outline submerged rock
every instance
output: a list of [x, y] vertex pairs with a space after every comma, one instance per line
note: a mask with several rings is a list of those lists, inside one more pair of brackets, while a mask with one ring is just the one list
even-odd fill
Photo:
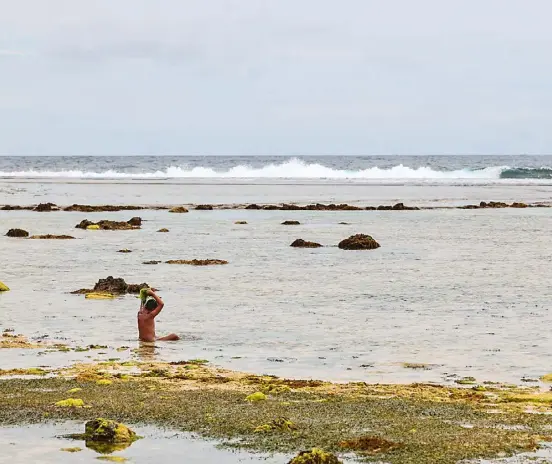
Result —
[[174, 207], [169, 210], [168, 212], [171, 213], [187, 213], [189, 212], [188, 209], [183, 206], [177, 206], [179, 207]]
[[2, 282], [0, 280], [0, 292], [5, 292], [10, 290], [9, 287]]
[[371, 236], [363, 234], [357, 234], [341, 241], [338, 245], [339, 248], [345, 250], [367, 250], [379, 248], [380, 244], [374, 239]]
[[342, 462], [338, 459], [336, 455], [329, 453], [317, 448], [314, 448], [310, 451], [301, 451], [298, 455], [288, 462], [288, 464], [342, 464]]
[[29, 236], [29, 232], [25, 230], [16, 228], [14, 229], [10, 229], [6, 234], [6, 236], [14, 238], [24, 238]]
[[138, 217], [134, 217], [128, 221], [118, 221], [102, 220], [96, 223], [85, 219], [75, 226], [76, 228], [92, 230], [126, 230], [139, 229], [141, 225], [142, 220]]
[[58, 206], [52, 203], [41, 203], [35, 207], [33, 211], [42, 212], [60, 211]]
[[168, 264], [181, 264], [198, 266], [215, 265], [221, 265], [228, 264], [228, 261], [219, 259], [205, 259], [203, 260], [193, 259], [191, 260], [170, 260], [165, 262]]
[[141, 264], [150, 265], [156, 265], [161, 263], [161, 261], [153, 260], [149, 260], [151, 261], [145, 261]]
[[147, 283], [137, 284], [127, 284], [123, 278], [116, 278], [109, 276], [105, 279], [100, 279], [96, 284], [93, 289], [82, 289], [70, 292], [74, 294], [110, 294], [119, 295], [129, 293], [139, 293], [142, 288], [151, 288]]
[[302, 239], [297, 239], [289, 246], [293, 247], [306, 248], [317, 248], [322, 247], [322, 245], [318, 243], [314, 242], [306, 241]]
[[283, 222], [282, 221], [281, 225], [300, 225], [300, 222], [295, 220], [287, 220]]
[[117, 251], [120, 253], [130, 253], [133, 251], [129, 249], [121, 249]]
[[75, 239], [75, 237], [67, 235], [54, 235], [49, 234], [45, 235], [34, 235], [28, 238], [31, 239], [51, 239], [58, 240]]

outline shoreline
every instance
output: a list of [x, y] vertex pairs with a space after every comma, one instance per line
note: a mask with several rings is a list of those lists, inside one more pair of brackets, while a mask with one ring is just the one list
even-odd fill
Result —
[[[265, 375], [253, 375], [212, 366], [205, 359], [174, 362], [109, 361], [74, 365], [58, 369], [33, 368], [0, 372], [0, 426], [72, 420], [81, 422], [103, 416], [131, 425], [147, 425], [196, 433], [206, 439], [222, 440], [223, 445], [255, 452], [274, 452], [293, 453], [316, 447], [342, 455], [353, 452], [362, 460], [370, 462], [407, 463], [456, 463], [465, 459], [490, 458], [536, 450], [542, 441], [550, 441], [552, 393], [533, 387], [525, 387], [502, 384], [470, 384], [453, 387], [419, 383], [409, 384], [370, 384], [363, 382], [336, 383], [317, 380], [294, 380]], [[71, 398], [82, 400], [82, 407], [63, 407], [55, 404]]]

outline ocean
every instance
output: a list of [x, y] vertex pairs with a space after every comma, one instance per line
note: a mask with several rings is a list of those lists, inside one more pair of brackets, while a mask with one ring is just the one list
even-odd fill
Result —
[[[341, 381], [392, 382], [432, 381], [452, 384], [459, 376], [516, 383], [548, 373], [552, 341], [543, 330], [552, 323], [550, 305], [552, 208], [463, 210], [452, 207], [494, 201], [552, 204], [552, 156], [232, 157], [228, 156], [160, 157], [0, 157], [0, 206], [52, 202], [58, 205], [85, 204], [189, 205], [189, 214], [173, 214], [153, 209], [104, 213], [0, 211], [1, 280], [12, 290], [0, 295], [0, 326], [30, 336], [76, 345], [107, 344], [106, 359], [120, 346], [136, 347], [136, 300], [132, 295], [114, 300], [91, 301], [68, 293], [111, 275], [133, 283], [145, 282], [159, 288], [166, 305], [158, 321], [158, 333], [177, 332], [184, 340], [175, 344], [160, 344], [150, 356], [160, 360], [203, 358], [222, 366], [250, 372]], [[288, 211], [246, 210], [240, 207], [249, 203], [274, 204], [283, 203], [345, 203], [362, 206], [399, 203], [428, 208], [415, 211]], [[145, 222], [139, 231], [87, 231], [74, 228], [83, 219], [127, 220], [139, 214]], [[382, 246], [373, 251], [343, 251], [336, 247], [341, 239], [357, 233], [371, 234]], [[70, 234], [78, 240], [63, 241], [10, 239], [3, 234], [15, 226], [36, 234]], [[36, 353], [8, 349], [2, 359], [3, 368], [36, 366]], [[218, 258], [230, 261], [226, 266], [197, 267], [163, 264], [168, 259]], [[40, 364], [54, 366], [85, 359], [86, 353], [42, 353]], [[318, 249], [294, 249], [288, 245], [298, 237], [325, 245]], [[226, 205], [229, 209], [194, 211], [193, 204]], [[405, 363], [424, 363], [425, 369], [408, 369]], [[300, 221], [298, 226], [281, 226], [286, 219]], [[163, 261], [156, 266], [141, 264], [149, 260]], [[116, 253], [121, 247], [133, 250], [127, 254]], [[171, 231], [165, 234], [155, 232], [164, 226]]]

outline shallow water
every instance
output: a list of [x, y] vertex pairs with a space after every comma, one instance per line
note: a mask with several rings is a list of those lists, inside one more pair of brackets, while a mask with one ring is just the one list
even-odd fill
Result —
[[[480, 380], [519, 382], [522, 377], [537, 377], [550, 371], [548, 359], [552, 343], [545, 330], [552, 321], [550, 306], [552, 269], [549, 233], [552, 228], [552, 209], [455, 210], [332, 212], [216, 210], [177, 215], [159, 211], [84, 214], [63, 212], [0, 211], [0, 233], [17, 226], [35, 233], [75, 234], [75, 241], [37, 241], [0, 238], [4, 265], [0, 277], [13, 291], [0, 295], [0, 326], [35, 337], [44, 336], [74, 345], [103, 344], [135, 348], [137, 299], [130, 296], [112, 301], [88, 301], [66, 292], [89, 286], [108, 275], [124, 277], [131, 284], [145, 281], [159, 289], [167, 305], [158, 320], [158, 333], [178, 332], [185, 339], [179, 343], [160, 343], [155, 350], [140, 352], [140, 357], [171, 360], [201, 357], [234, 369], [287, 376], [375, 382], [452, 381], [450, 374], [475, 376]], [[180, 203], [195, 202], [232, 203], [290, 201], [346, 201], [354, 197], [405, 200], [382, 187], [278, 185], [272, 187], [207, 184], [151, 187], [136, 183], [117, 184], [11, 183], [12, 195], [0, 195], [0, 203], [22, 204], [50, 201], [60, 203]], [[433, 197], [447, 203], [509, 198], [530, 201], [524, 195], [529, 188], [541, 200], [550, 199], [550, 187], [499, 186], [483, 197], [477, 187], [441, 187], [455, 190], [453, 195], [419, 186], [400, 191], [419, 188], [418, 202]], [[38, 357], [35, 351], [2, 350], [2, 368], [67, 364], [77, 359], [128, 357], [129, 353], [46, 353]], [[126, 220], [139, 213], [146, 221], [140, 231], [82, 231], [73, 227], [84, 218]], [[383, 245], [379, 250], [364, 252], [341, 251], [333, 245], [355, 233], [370, 233]], [[226, 258], [231, 264], [204, 268], [163, 264], [155, 266], [141, 265], [144, 260]], [[317, 241], [329, 247], [314, 250], [289, 248], [295, 238]], [[431, 363], [430, 370], [404, 369], [402, 362]], [[299, 219], [301, 226], [280, 226], [285, 219]], [[120, 247], [134, 250], [128, 254], [115, 253]], [[167, 235], [156, 232], [161, 226], [171, 229]], [[249, 225], [234, 225], [235, 220], [247, 220]]]
[[[84, 445], [84, 441], [64, 438], [61, 436], [76, 433], [82, 433], [84, 425], [70, 422], [56, 425], [34, 425], [22, 427], [10, 427], [0, 428], [0, 463], [15, 464], [39, 463], [46, 464], [100, 463], [101, 456], [114, 456], [125, 458], [131, 463], [140, 464], [149, 464], [155, 462], [177, 462], [215, 464], [261, 463], [270, 464], [282, 464], [289, 460], [289, 456], [281, 455], [250, 454], [217, 447], [215, 443], [198, 439], [188, 434], [172, 431], [163, 432], [153, 428], [133, 427], [136, 432], [144, 438], [135, 442], [129, 448], [106, 455], [100, 454]], [[83, 451], [75, 452], [61, 451], [61, 448], [72, 448], [79, 447]]]

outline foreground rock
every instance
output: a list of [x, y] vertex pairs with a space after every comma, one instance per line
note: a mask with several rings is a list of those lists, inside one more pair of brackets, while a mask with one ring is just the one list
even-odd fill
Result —
[[187, 213], [189, 212], [188, 209], [183, 206], [177, 206], [179, 207], [174, 207], [169, 210], [168, 212], [171, 213]]
[[168, 264], [180, 264], [198, 266], [217, 265], [221, 265], [228, 264], [228, 261], [219, 259], [208, 259], [202, 260], [194, 259], [192, 260], [170, 260], [165, 262]]
[[2, 282], [0, 280], [0, 292], [5, 292], [10, 290], [9, 287]]
[[88, 294], [92, 293], [101, 294], [114, 294], [118, 295], [130, 293], [135, 294], [139, 293], [142, 288], [151, 288], [147, 283], [137, 284], [127, 284], [123, 278], [114, 278], [110, 275], [105, 279], [100, 279], [95, 285], [93, 289], [81, 289], [71, 292], [74, 294]]
[[55, 235], [48, 234], [44, 235], [34, 235], [28, 238], [31, 239], [47, 239], [60, 240], [75, 239], [75, 237], [67, 235]]
[[326, 452], [318, 448], [314, 448], [310, 451], [304, 451], [300, 452], [297, 456], [288, 462], [288, 464], [343, 464], [334, 454]]
[[128, 221], [124, 221], [120, 222], [118, 221], [102, 220], [96, 223], [85, 219], [75, 226], [76, 228], [94, 230], [92, 229], [101, 230], [127, 230], [140, 229], [142, 221], [140, 217], [134, 217]]
[[86, 422], [85, 427], [86, 440], [109, 443], [125, 443], [132, 442], [138, 439], [136, 433], [126, 426], [120, 423], [110, 420], [100, 418]]
[[317, 248], [322, 247], [322, 245], [318, 243], [314, 242], [306, 241], [302, 239], [297, 239], [289, 246], [293, 247], [306, 248]]
[[374, 239], [371, 236], [363, 234], [357, 234], [341, 241], [338, 245], [339, 248], [345, 250], [369, 250], [379, 248], [380, 244]]
[[16, 228], [14, 229], [10, 229], [5, 235], [9, 237], [16, 238], [25, 238], [29, 236], [29, 232], [25, 230]]

